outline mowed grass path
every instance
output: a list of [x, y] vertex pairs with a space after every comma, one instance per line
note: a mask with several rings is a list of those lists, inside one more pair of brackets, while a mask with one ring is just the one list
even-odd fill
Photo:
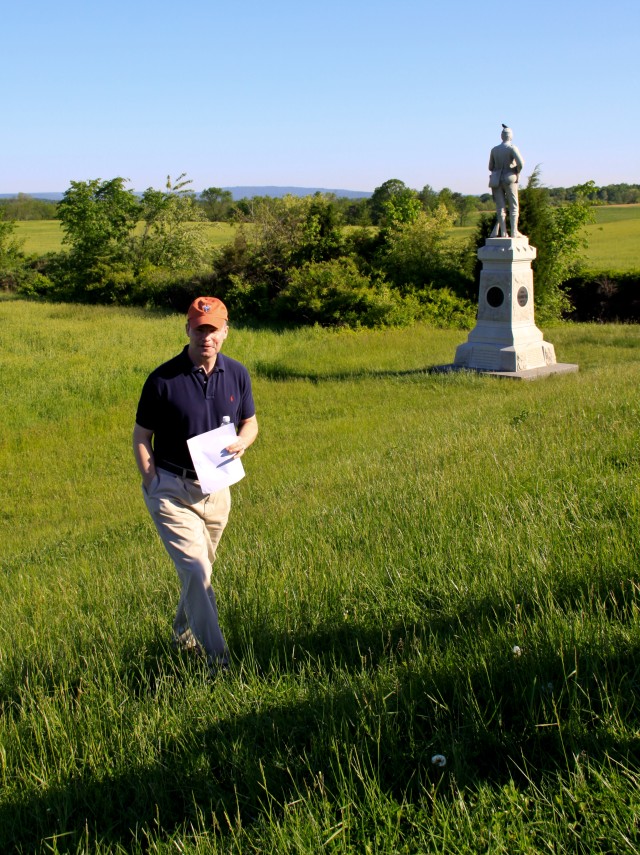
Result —
[[306, 330], [281, 334], [232, 329], [225, 350], [249, 365], [262, 433], [244, 461], [248, 476], [233, 488], [234, 509], [213, 571], [221, 618], [235, 660], [229, 679], [210, 685], [200, 664], [172, 653], [168, 635], [178, 592], [175, 575], [145, 512], [129, 441], [139, 390], [149, 370], [183, 346], [183, 318], [171, 314], [0, 300], [0, 460], [6, 488], [0, 512], [0, 847], [1, 851], [112, 852], [377, 852], [637, 852], [640, 845], [640, 584], [638, 578], [640, 489], [640, 328], [631, 326], [561, 326], [545, 331], [562, 361], [579, 363], [580, 373], [531, 383], [430, 373], [431, 366], [450, 361], [464, 334], [417, 327], [401, 331], [346, 333]]
[[[590, 269], [625, 270], [637, 270], [640, 266], [640, 205], [624, 206], [602, 206], [594, 209], [596, 222], [586, 228], [589, 246], [585, 253], [585, 263]], [[17, 222], [17, 237], [24, 241], [24, 250], [29, 253], [42, 253], [60, 250], [62, 234], [59, 221]], [[231, 240], [235, 230], [234, 225], [219, 223], [209, 223], [207, 227], [212, 246], [219, 246]], [[473, 226], [452, 230], [452, 237], [457, 241], [469, 240], [474, 232]]]

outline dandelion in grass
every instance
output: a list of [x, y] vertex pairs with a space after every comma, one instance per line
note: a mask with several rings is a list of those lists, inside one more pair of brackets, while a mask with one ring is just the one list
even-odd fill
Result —
[[522, 649], [518, 645], [514, 645], [512, 649], [512, 653], [515, 658], [517, 658], [521, 657], [522, 653]]

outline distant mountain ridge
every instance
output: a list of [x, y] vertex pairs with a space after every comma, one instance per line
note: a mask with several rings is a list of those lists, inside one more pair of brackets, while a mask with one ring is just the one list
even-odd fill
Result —
[[20, 195], [27, 196], [31, 198], [49, 201], [58, 201], [63, 198], [64, 193], [52, 192], [44, 192], [38, 193], [34, 192], [26, 193], [19, 192], [12, 193], [0, 193], [0, 199], [9, 199], [16, 198]]
[[332, 189], [312, 187], [272, 186], [236, 186], [234, 187], [225, 187], [220, 189], [231, 191], [234, 201], [244, 198], [251, 198], [257, 196], [266, 196], [280, 198], [286, 195], [298, 196], [302, 197], [312, 195], [316, 193], [327, 194], [332, 194], [338, 197], [355, 199], [360, 198], [370, 198], [373, 192], [367, 191], [360, 191], [341, 189]]
[[[234, 201], [244, 198], [250, 198], [261, 196], [280, 198], [286, 195], [302, 197], [312, 195], [316, 193], [327, 194], [332, 194], [340, 198], [349, 198], [354, 199], [371, 197], [372, 192], [341, 189], [332, 189], [309, 187], [277, 186], [241, 186], [223, 187], [222, 190], [230, 191]], [[35, 199], [42, 199], [50, 201], [58, 201], [63, 198], [64, 192], [32, 192], [23, 194]], [[4, 199], [17, 197], [19, 193], [0, 193], [0, 198]], [[141, 191], [136, 191], [136, 195], [141, 195]], [[196, 191], [200, 196], [200, 191]]]

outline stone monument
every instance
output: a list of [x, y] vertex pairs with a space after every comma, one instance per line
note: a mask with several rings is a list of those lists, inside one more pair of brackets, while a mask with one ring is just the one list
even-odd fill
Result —
[[[492, 233], [477, 253], [482, 265], [476, 326], [469, 334], [467, 342], [457, 348], [453, 368], [469, 369], [522, 379], [531, 379], [548, 374], [578, 371], [578, 365], [557, 363], [553, 345], [545, 341], [534, 321], [534, 295], [532, 262], [536, 257], [536, 250], [518, 230], [518, 178], [524, 162], [518, 150], [511, 143], [511, 130], [503, 124], [502, 143], [492, 149], [489, 162], [490, 182], [496, 207], [496, 224]], [[507, 202], [509, 206], [511, 236], [507, 236], [506, 219]]]
[[490, 178], [489, 183], [496, 208], [496, 223], [490, 237], [507, 236], [506, 217], [506, 209], [508, 203], [512, 238], [520, 236], [518, 229], [519, 206], [518, 191], [519, 175], [524, 165], [524, 161], [518, 149], [512, 142], [512, 130], [503, 123], [501, 135], [502, 142], [491, 149], [489, 163]]

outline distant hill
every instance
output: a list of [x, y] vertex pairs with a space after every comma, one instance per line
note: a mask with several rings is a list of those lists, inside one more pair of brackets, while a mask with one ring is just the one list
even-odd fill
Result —
[[265, 186], [237, 186], [235, 187], [225, 187], [220, 189], [231, 191], [234, 201], [244, 198], [251, 198], [257, 196], [263, 196], [279, 198], [288, 195], [303, 197], [317, 193], [328, 194], [333, 194], [337, 197], [354, 199], [371, 197], [372, 193], [367, 191], [359, 191], [340, 189], [335, 189], [299, 187]]
[[[49, 201], [58, 201], [62, 199], [64, 194], [56, 192], [46, 192], [38, 193], [32, 192], [34, 193], [28, 193], [22, 194], [31, 198]], [[21, 193], [15, 192], [17, 193], [0, 193], [0, 199], [8, 199], [15, 198]]]
[[[232, 192], [232, 197], [234, 201], [244, 198], [251, 198], [257, 196], [265, 196], [279, 198], [288, 195], [301, 197], [315, 194], [317, 192], [325, 194], [330, 193], [342, 198], [369, 198], [372, 194], [371, 192], [340, 189], [270, 186], [236, 186], [220, 188]], [[33, 198], [51, 201], [58, 201], [62, 199], [64, 194], [60, 192], [33, 192], [25, 194]], [[19, 193], [0, 193], [0, 198], [15, 198]], [[137, 195], [141, 195], [138, 191]]]

